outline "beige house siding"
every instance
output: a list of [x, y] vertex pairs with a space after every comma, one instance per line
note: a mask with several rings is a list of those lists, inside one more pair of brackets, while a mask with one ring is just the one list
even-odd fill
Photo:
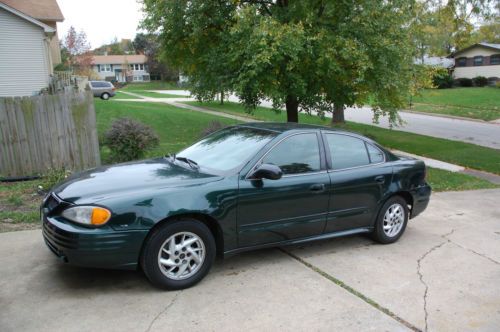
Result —
[[61, 58], [60, 41], [58, 37], [57, 30], [57, 25], [55, 21], [42, 21], [42, 22], [56, 30], [56, 32], [52, 37], [50, 41], [50, 46], [51, 58], [53, 66], [55, 66], [61, 63]]
[[11, 96], [27, 96], [36, 94], [42, 89], [48, 87], [52, 66], [49, 53], [49, 38], [44, 31], [44, 29], [12, 13], [0, 8], [0, 91], [0, 97]]
[[482, 66], [460, 67], [456, 67], [453, 74], [454, 78], [473, 78], [477, 76], [492, 77], [500, 77], [500, 65], [492, 65], [490, 66]]

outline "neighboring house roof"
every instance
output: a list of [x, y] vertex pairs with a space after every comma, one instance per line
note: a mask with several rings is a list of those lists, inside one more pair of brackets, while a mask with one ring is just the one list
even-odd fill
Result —
[[432, 56], [424, 56], [423, 61], [421, 58], [415, 59], [414, 63], [418, 64], [422, 64], [431, 66], [447, 68], [450, 68], [454, 66], [454, 61], [455, 60], [444, 57]]
[[57, 30], [37, 20], [32, 17], [25, 14], [9, 6], [2, 2], [0, 2], [0, 8], [1, 8], [13, 14], [30, 22], [40, 27], [47, 33], [53, 33]]
[[454, 57], [458, 54], [462, 53], [476, 47], [482, 47], [491, 49], [498, 50], [500, 51], [500, 44], [487, 43], [481, 42], [483, 43], [477, 43], [463, 49], [457, 51], [451, 54], [450, 57]]
[[57, 0], [0, 0], [0, 3], [4, 2], [3, 3], [17, 10], [38, 20], [53, 21], [61, 22], [65, 19], [56, 1]]
[[147, 57], [144, 55], [110, 55], [106, 56], [93, 56], [92, 63], [93, 64], [95, 65], [100, 64], [122, 64], [126, 63], [143, 64], [147, 62]]

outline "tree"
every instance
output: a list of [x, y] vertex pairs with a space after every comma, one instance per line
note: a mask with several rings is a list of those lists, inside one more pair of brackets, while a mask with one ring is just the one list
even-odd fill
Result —
[[344, 122], [344, 106], [362, 105], [370, 99], [374, 104], [375, 118], [388, 112], [392, 122], [397, 120], [396, 109], [406, 103], [411, 75], [412, 51], [409, 35], [409, 22], [412, 15], [412, 0], [377, 1], [368, 0], [334, 1], [310, 0], [299, 1], [277, 0], [208, 1], [204, 0], [144, 0], [145, 18], [142, 25], [151, 32], [159, 32], [162, 53], [165, 58], [184, 73], [195, 86], [195, 94], [203, 98], [221, 90], [234, 91], [250, 111], [264, 98], [272, 100], [275, 110], [285, 106], [288, 121], [297, 122], [299, 108], [309, 113], [316, 111], [320, 115], [333, 111], [333, 121]]
[[161, 80], [178, 80], [178, 72], [172, 69], [166, 62], [166, 60], [161, 58], [159, 46], [158, 36], [154, 33], [148, 34], [141, 33], [137, 33], [132, 43], [132, 44], [137, 54], [143, 54], [147, 56], [147, 64], [149, 72], [152, 76], [160, 77]]
[[[414, 37], [418, 51], [417, 56], [422, 56], [426, 54], [446, 56], [454, 51], [468, 46], [483, 39], [487, 39], [492, 37], [491, 29], [494, 31], [496, 21], [498, 27], [498, 17], [493, 6], [496, 0], [422, 0], [416, 3], [416, 15], [417, 19], [415, 22]], [[477, 25], [482, 22], [487, 22], [478, 28]]]
[[78, 73], [88, 72], [90, 70], [92, 62], [92, 54], [90, 51], [90, 44], [88, 43], [86, 35], [84, 31], [77, 32], [75, 28], [72, 25], [64, 39], [63, 46], [63, 50], [64, 48], [66, 53], [68, 64], [70, 69]]

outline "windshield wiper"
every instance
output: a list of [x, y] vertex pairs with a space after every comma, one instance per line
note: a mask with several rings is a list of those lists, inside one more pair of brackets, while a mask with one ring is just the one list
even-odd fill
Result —
[[174, 159], [182, 161], [188, 164], [191, 168], [195, 169], [199, 169], [199, 165], [194, 161], [188, 158], [184, 157], [179, 157], [174, 155]]

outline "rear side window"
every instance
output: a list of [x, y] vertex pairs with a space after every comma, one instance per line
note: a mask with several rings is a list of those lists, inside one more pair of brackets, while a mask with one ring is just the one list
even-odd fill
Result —
[[111, 83], [107, 82], [91, 82], [92, 87], [99, 88], [104, 88], [111, 87]]
[[367, 148], [371, 164], [372, 163], [380, 163], [384, 161], [384, 155], [382, 151], [370, 144], [365, 143]]
[[382, 151], [358, 138], [346, 135], [336, 134], [325, 134], [330, 153], [333, 169], [338, 170], [362, 166], [368, 165], [371, 163], [378, 163], [383, 162], [384, 158]]
[[285, 139], [271, 150], [264, 158], [262, 162], [276, 165], [280, 167], [284, 174], [299, 174], [318, 171], [321, 170], [319, 145], [316, 133], [307, 133], [294, 135]]

